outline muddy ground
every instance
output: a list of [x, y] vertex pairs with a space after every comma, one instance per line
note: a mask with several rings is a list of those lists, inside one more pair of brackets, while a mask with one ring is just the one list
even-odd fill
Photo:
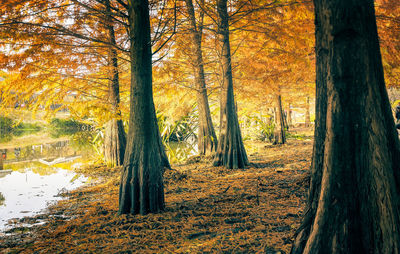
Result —
[[166, 210], [162, 213], [143, 216], [117, 215], [118, 203], [119, 169], [110, 169], [100, 166], [82, 169], [83, 173], [101, 178], [96, 183], [66, 194], [68, 198], [51, 207], [47, 214], [25, 219], [24, 222], [32, 223], [44, 220], [44, 225], [27, 228], [16, 228], [13, 235], [0, 238], [0, 253], [7, 253], [288, 253], [296, 230], [300, 223], [305, 203], [312, 146], [312, 140], [303, 140], [289, 139], [286, 145], [274, 146], [261, 142], [252, 142], [247, 150], [251, 164], [247, 169], [227, 170], [221, 167], [212, 167], [210, 162], [206, 160], [201, 161], [191, 160], [184, 165], [177, 165], [165, 173], [165, 186]]

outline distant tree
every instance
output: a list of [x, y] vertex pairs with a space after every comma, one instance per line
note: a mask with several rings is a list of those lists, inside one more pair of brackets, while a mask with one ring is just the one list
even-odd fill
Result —
[[193, 58], [194, 58], [193, 64], [194, 74], [197, 96], [197, 102], [199, 114], [198, 146], [199, 153], [204, 155], [214, 153], [217, 147], [217, 140], [212, 121], [208, 99], [207, 88], [205, 80], [204, 65], [202, 53], [202, 21], [198, 25], [196, 21], [195, 11], [192, 0], [185, 0], [188, 17], [190, 25], [190, 31], [192, 43], [191, 42], [194, 52]]
[[218, 37], [221, 47], [221, 55], [223, 83], [221, 90], [221, 101], [220, 134], [217, 151], [214, 161], [214, 165], [217, 166], [223, 165], [227, 168], [243, 168], [249, 163], [243, 142], [237, 115], [237, 110], [235, 104], [233, 88], [233, 83], [230, 46], [229, 37], [229, 17], [227, 9], [227, 0], [217, 0], [218, 26]]
[[109, 102], [111, 106], [111, 119], [106, 123], [104, 141], [104, 156], [106, 163], [110, 166], [119, 166], [123, 164], [126, 142], [126, 135], [121, 117], [120, 104], [120, 98], [119, 71], [117, 46], [111, 11], [110, 0], [104, 0], [105, 10], [105, 25], [108, 32], [109, 42], [108, 62], [109, 68], [109, 83], [108, 92]]
[[285, 118], [282, 103], [281, 95], [277, 94], [275, 95], [274, 95], [276, 107], [275, 108], [276, 112], [275, 113], [275, 121], [274, 140], [274, 144], [285, 144], [286, 142], [285, 129]]
[[385, 78], [385, 82], [387, 87], [400, 87], [400, 32], [400, 1], [394, 0], [376, 0], [375, 5], [377, 20], [378, 30], [380, 42]]
[[119, 214], [145, 214], [153, 212], [158, 212], [164, 209], [164, 199], [163, 170], [170, 167], [160, 136], [157, 125], [157, 121], [153, 99], [152, 82], [152, 58], [150, 32], [149, 5], [148, 0], [136, 0], [127, 2], [126, 6], [128, 13], [130, 41], [131, 75], [131, 89], [129, 126], [128, 139], [123, 168], [120, 186], [119, 199]]
[[[2, 89], [9, 95], [16, 93], [21, 94], [26, 98], [35, 96], [36, 100], [29, 105], [30, 109], [34, 110], [44, 105], [44, 109], [48, 112], [52, 112], [52, 104], [61, 104], [69, 109], [76, 118], [93, 118], [101, 127], [106, 121], [104, 133], [104, 156], [106, 163], [112, 166], [122, 165], [125, 151], [125, 133], [121, 119], [119, 61], [127, 50], [117, 44], [117, 39], [124, 40], [127, 36], [121, 18], [122, 13], [115, 10], [117, 3], [107, 0], [89, 3], [85, 1], [73, 0], [69, 2], [63, 1], [33, 0], [35, 1], [16, 1], [12, 3], [0, 5], [5, 14], [0, 22], [2, 36], [10, 49], [4, 56], [5, 60], [0, 63], [2, 67], [18, 74], [19, 78], [15, 78], [15, 84], [9, 89]], [[76, 95], [67, 97], [72, 93]]]
[[305, 112], [305, 125], [306, 127], [310, 127], [311, 126], [310, 111], [310, 97], [308, 96], [306, 97]]
[[314, 0], [315, 7], [317, 72], [316, 109], [316, 127], [311, 172], [311, 181], [305, 217], [297, 233], [291, 253], [332, 253], [400, 253], [400, 146], [391, 112], [384, 80], [374, 9], [374, 0]]

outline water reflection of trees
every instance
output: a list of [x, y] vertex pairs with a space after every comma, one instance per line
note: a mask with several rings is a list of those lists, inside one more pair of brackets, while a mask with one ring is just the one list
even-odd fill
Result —
[[57, 157], [64, 156], [73, 155], [74, 153], [73, 149], [69, 146], [69, 141], [68, 140], [64, 141], [57, 141], [59, 142], [45, 144], [28, 146], [24, 147], [17, 147], [9, 149], [1, 149], [0, 151], [6, 155], [6, 159], [8, 163], [12, 162], [29, 160], [45, 158], [50, 157]]
[[5, 199], [4, 195], [0, 192], [0, 206], [4, 204]]

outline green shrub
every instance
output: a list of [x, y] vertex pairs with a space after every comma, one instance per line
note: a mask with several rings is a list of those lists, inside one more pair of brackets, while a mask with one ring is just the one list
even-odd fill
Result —
[[42, 128], [38, 124], [30, 123], [22, 123], [24, 122], [20, 123], [16, 126], [13, 128], [12, 132], [14, 136], [20, 136], [27, 135], [39, 132]]
[[72, 135], [82, 130], [83, 130], [84, 126], [86, 127], [88, 125], [79, 122], [72, 119], [61, 119], [55, 118], [51, 120], [49, 127], [49, 131], [50, 135], [54, 138], [57, 138], [63, 136], [67, 136]]
[[161, 113], [157, 113], [157, 118], [159, 130], [163, 143], [170, 142], [177, 142], [184, 141], [192, 137], [196, 137], [195, 131], [198, 124], [198, 120], [196, 115], [192, 111], [188, 114], [177, 121], [172, 121], [165, 116]]
[[0, 117], [0, 134], [11, 133], [12, 131], [12, 127], [13, 123], [12, 119], [11, 119], [7, 117]]
[[275, 123], [272, 121], [271, 117], [264, 117], [262, 118], [258, 116], [248, 116], [245, 121], [241, 123], [243, 127], [242, 129], [244, 138], [246, 140], [258, 140], [265, 141], [269, 140], [270, 142], [273, 138], [273, 135], [275, 127]]

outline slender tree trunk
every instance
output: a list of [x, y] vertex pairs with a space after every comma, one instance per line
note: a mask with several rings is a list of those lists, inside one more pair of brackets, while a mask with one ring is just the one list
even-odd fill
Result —
[[314, 0], [316, 21], [317, 89], [315, 138], [311, 174], [311, 184], [305, 217], [295, 239], [291, 253], [333, 253], [374, 253], [395, 254], [400, 252], [400, 145], [395, 128], [385, 85], [376, 25], [373, 0]]
[[119, 213], [144, 214], [151, 212], [158, 212], [164, 209], [164, 200], [163, 171], [165, 167], [170, 168], [169, 163], [158, 130], [152, 90], [152, 60], [150, 34], [149, 5], [147, 0], [139, 0], [135, 1], [128, 1], [129, 29], [131, 41], [130, 54], [131, 52], [131, 87], [129, 127], [127, 149], [125, 155], [120, 187], [119, 200]]
[[284, 116], [282, 106], [281, 95], [277, 95], [279, 94], [275, 95], [276, 111], [275, 127], [274, 134], [274, 140], [275, 138], [274, 144], [284, 144], [286, 141], [285, 131]]
[[305, 127], [309, 127], [311, 126], [310, 113], [310, 99], [307, 95], [306, 100], [306, 106], [305, 121]]
[[233, 89], [233, 84], [229, 38], [229, 31], [227, 5], [227, 0], [217, 0], [217, 10], [219, 19], [218, 30], [219, 28], [218, 38], [222, 46], [222, 55], [223, 85], [221, 91], [221, 109], [220, 132], [218, 147], [214, 161], [214, 165], [217, 166], [223, 165], [227, 168], [243, 168], [248, 164], [248, 160], [242, 138], [235, 105]]
[[[112, 167], [123, 165], [126, 142], [126, 136], [121, 117], [119, 106], [120, 102], [119, 83], [118, 56], [117, 50], [114, 47], [110, 46], [109, 51], [109, 65], [110, 69], [109, 82], [109, 101], [111, 105], [111, 113], [112, 117], [110, 121], [106, 123], [104, 142], [104, 157], [107, 164]], [[105, 0], [106, 12], [106, 22], [109, 35], [109, 40], [111, 45], [116, 45], [116, 42], [114, 30], [110, 15], [111, 15], [110, 4], [109, 0]]]
[[194, 69], [195, 83], [197, 91], [197, 97], [199, 116], [198, 145], [198, 150], [201, 155], [206, 155], [215, 152], [217, 147], [217, 138], [214, 129], [211, 116], [208, 99], [206, 84], [205, 82], [204, 65], [202, 54], [201, 42], [202, 30], [197, 26], [196, 21], [194, 9], [193, 2], [192, 0], [185, 0], [191, 28], [191, 34], [192, 44], [194, 48], [194, 61], [193, 65]]
[[292, 118], [292, 112], [290, 103], [289, 102], [287, 117], [288, 123], [288, 127], [293, 127]]
[[285, 130], [289, 130], [289, 126], [286, 112], [283, 110], [283, 111], [284, 124]]

